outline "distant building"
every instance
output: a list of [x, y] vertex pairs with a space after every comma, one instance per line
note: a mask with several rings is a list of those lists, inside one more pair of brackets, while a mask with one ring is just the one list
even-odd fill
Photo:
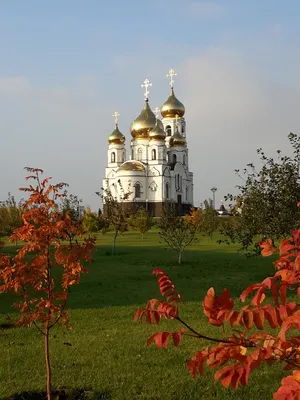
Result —
[[216, 210], [218, 215], [218, 216], [223, 217], [227, 217], [231, 215], [226, 209], [223, 204], [223, 202], [218, 210]]
[[[118, 112], [114, 113], [115, 121], [115, 130], [109, 135], [108, 161], [103, 182], [104, 189], [109, 188], [114, 196], [118, 197], [119, 181], [126, 192], [128, 186], [132, 193], [126, 202], [128, 206], [135, 208], [144, 207], [154, 216], [161, 216], [164, 202], [172, 201], [176, 204], [178, 212], [181, 215], [188, 212], [193, 205], [193, 173], [189, 171], [188, 154], [186, 135], [185, 107], [175, 96], [173, 84], [176, 74], [174, 70], [170, 70], [168, 75], [171, 88], [169, 97], [160, 109], [155, 108], [156, 116], [149, 106], [149, 87], [153, 85], [146, 79], [142, 85], [145, 89], [145, 103], [141, 112], [131, 125], [130, 157], [126, 158], [125, 137], [120, 131], [118, 124]], [[158, 118], [160, 112], [162, 119]]]

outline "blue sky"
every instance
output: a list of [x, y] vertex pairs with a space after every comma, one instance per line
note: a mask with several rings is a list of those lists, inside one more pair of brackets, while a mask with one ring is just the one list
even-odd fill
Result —
[[288, 149], [286, 136], [291, 131], [300, 132], [300, 63], [299, 26], [300, 2], [296, 0], [225, 0], [221, 1], [173, 0], [134, 1], [70, 0], [45, 2], [30, 0], [26, 1], [2, 0], [0, 4], [0, 129], [1, 140], [0, 198], [4, 199], [8, 191], [18, 195], [17, 188], [23, 185], [23, 166], [29, 165], [43, 168], [47, 175], [70, 183], [72, 191], [96, 210], [99, 199], [93, 194], [100, 188], [107, 157], [107, 137], [113, 128], [112, 112], [120, 111], [120, 128], [130, 142], [129, 126], [133, 118], [138, 115], [143, 104], [143, 95], [140, 85], [147, 76], [153, 83], [150, 99], [152, 108], [163, 103], [168, 95], [168, 82], [165, 76], [170, 67], [178, 71], [175, 87], [177, 96], [186, 105], [187, 133], [191, 165], [195, 178], [195, 204], [211, 195], [210, 188], [217, 185], [217, 202], [238, 183], [233, 170], [255, 160], [255, 149], [262, 146], [272, 154], [278, 148]]

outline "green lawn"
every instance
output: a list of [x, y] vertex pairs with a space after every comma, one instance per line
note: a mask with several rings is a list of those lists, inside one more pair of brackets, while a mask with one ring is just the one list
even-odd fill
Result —
[[[184, 253], [182, 266], [176, 265], [176, 255], [159, 244], [158, 234], [154, 231], [141, 240], [138, 234], [128, 232], [118, 239], [116, 256], [110, 256], [111, 234], [99, 235], [95, 255], [95, 261], [89, 268], [89, 274], [83, 277], [81, 284], [73, 288], [69, 303], [72, 331], [60, 328], [52, 332], [51, 351], [53, 374], [53, 384], [55, 388], [84, 389], [98, 399], [161, 399], [165, 400], [202, 399], [272, 399], [272, 394], [279, 386], [283, 374], [281, 366], [264, 367], [252, 374], [248, 386], [237, 391], [223, 389], [219, 383], [215, 383], [211, 372], [204, 378], [193, 380], [186, 366], [186, 362], [198, 350], [205, 346], [207, 342], [185, 338], [178, 349], [171, 345], [167, 350], [159, 350], [154, 345], [149, 348], [145, 346], [146, 339], [157, 330], [175, 330], [180, 326], [175, 322], [166, 321], [157, 327], [133, 322], [134, 311], [150, 299], [160, 296], [155, 278], [150, 274], [154, 267], [163, 268], [170, 276], [183, 296], [185, 303], [182, 309], [182, 315], [191, 325], [204, 334], [219, 335], [218, 329], [208, 325], [202, 314], [201, 302], [207, 290], [213, 285], [218, 291], [227, 286], [233, 296], [238, 296], [242, 290], [252, 282], [256, 282], [273, 273], [273, 266], [270, 259], [256, 258], [247, 259], [236, 253], [236, 247], [211, 243], [205, 238]], [[0, 327], [1, 360], [0, 379], [0, 399], [8, 398], [14, 394], [26, 391], [42, 391], [45, 385], [43, 339], [34, 328], [8, 328]], [[0, 323], [5, 324], [8, 313], [12, 315], [12, 296], [3, 293], [0, 297]]]

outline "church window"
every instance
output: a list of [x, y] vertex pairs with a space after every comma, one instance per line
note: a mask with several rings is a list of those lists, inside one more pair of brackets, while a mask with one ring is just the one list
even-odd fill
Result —
[[115, 152], [112, 152], [111, 155], [111, 163], [115, 163], [116, 161], [115, 162], [116, 158]]
[[140, 198], [141, 196], [141, 186], [138, 182], [136, 185], [135, 183], [135, 198]]
[[183, 158], [183, 165], [187, 164], [186, 163], [186, 157], [184, 153]]
[[134, 160], [134, 150], [132, 147], [131, 155], [131, 159]]
[[137, 154], [137, 160], [140, 161], [142, 160], [142, 148], [139, 148]]
[[166, 192], [166, 199], [170, 198], [169, 197], [169, 183], [167, 182], [165, 186]]
[[169, 126], [166, 126], [166, 132], [167, 136], [171, 136], [171, 126], [167, 125]]
[[177, 160], [177, 158], [176, 154], [173, 154], [172, 159], [172, 163], [175, 164], [176, 164]]
[[182, 135], [185, 136], [185, 128], [183, 124], [182, 129]]
[[122, 161], [124, 164], [125, 160], [125, 154], [123, 151], [122, 156]]
[[188, 201], [188, 188], [186, 185], [186, 201]]
[[152, 160], [156, 160], [156, 151], [154, 148], [152, 151]]

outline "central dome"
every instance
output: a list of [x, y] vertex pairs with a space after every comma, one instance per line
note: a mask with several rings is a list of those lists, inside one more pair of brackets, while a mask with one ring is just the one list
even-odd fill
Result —
[[[156, 123], [156, 118], [148, 103], [148, 98], [147, 100], [146, 98], [144, 107], [142, 111], [138, 117], [134, 120], [131, 126], [131, 134], [134, 139], [147, 138], [149, 137], [149, 133], [154, 127]], [[161, 121], [159, 121], [159, 125], [163, 130], [163, 125]]]
[[174, 118], [177, 116], [182, 118], [185, 113], [185, 108], [183, 104], [176, 98], [173, 87], [172, 86], [170, 95], [166, 102], [162, 105], [161, 110], [161, 115], [165, 118]]

